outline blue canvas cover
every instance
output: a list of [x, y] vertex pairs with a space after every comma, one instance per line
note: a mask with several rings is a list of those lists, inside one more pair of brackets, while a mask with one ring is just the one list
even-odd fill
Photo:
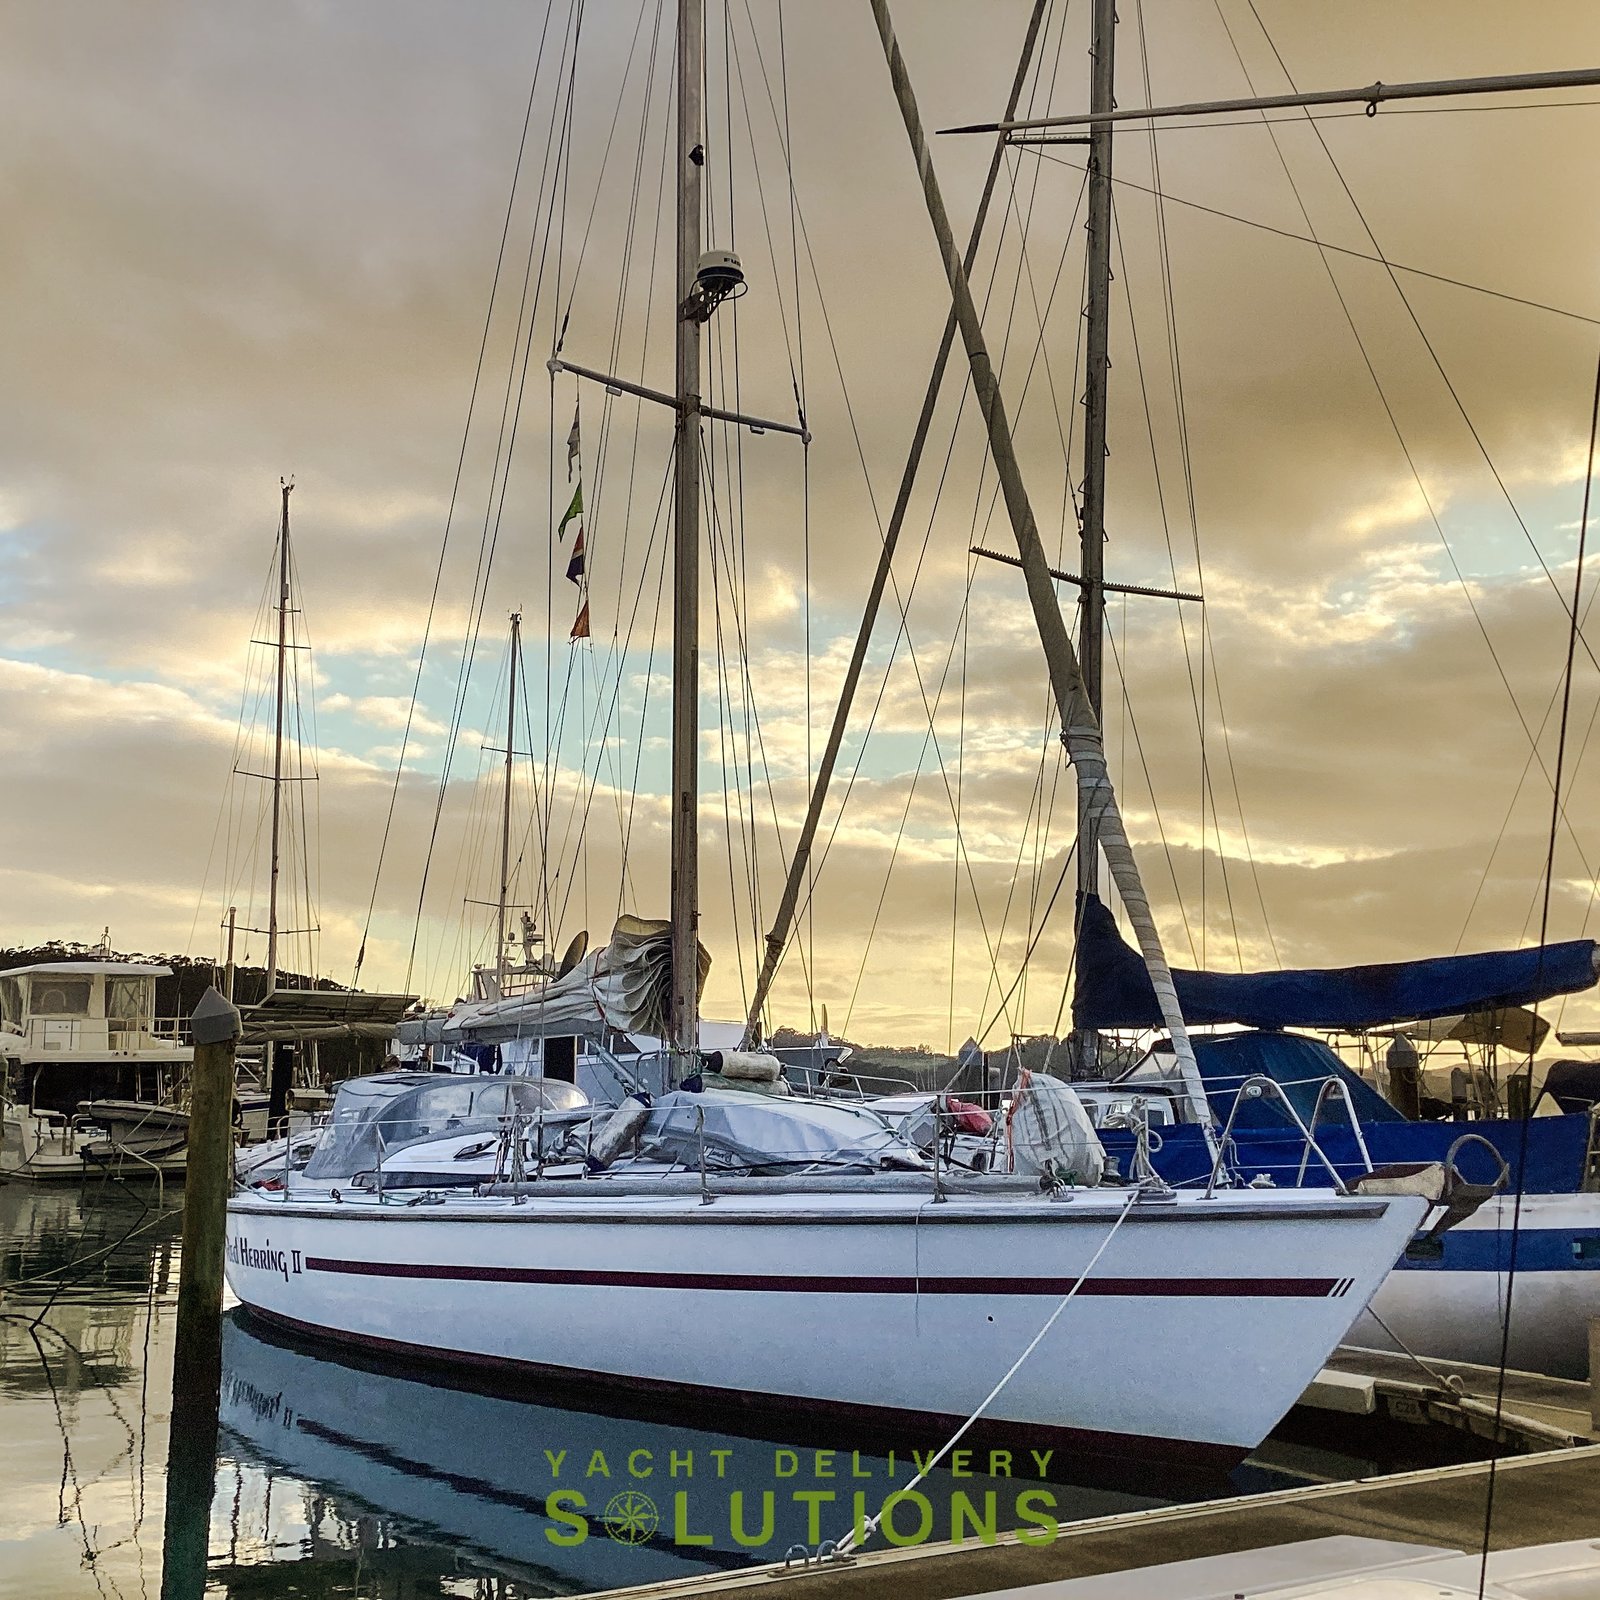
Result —
[[[1228, 1122], [1238, 1085], [1252, 1075], [1268, 1076], [1283, 1088], [1302, 1120], [1309, 1125], [1322, 1083], [1333, 1076], [1343, 1083], [1362, 1125], [1404, 1120], [1402, 1113], [1352, 1070], [1322, 1041], [1296, 1034], [1250, 1032], [1192, 1039], [1192, 1044], [1210, 1104], [1220, 1126]], [[1281, 1104], [1270, 1097], [1246, 1101], [1234, 1121], [1234, 1127], [1293, 1127]], [[1319, 1129], [1332, 1120], [1349, 1125], [1342, 1102], [1332, 1098], [1324, 1104]]]
[[[1594, 985], [1594, 941], [1578, 940], [1535, 948], [1355, 967], [1235, 974], [1173, 970], [1176, 992], [1185, 1020], [1193, 1025], [1232, 1023], [1267, 1029], [1295, 1027], [1359, 1030], [1405, 1021], [1524, 1005]], [[1072, 1019], [1078, 1028], [1161, 1027], [1160, 1011], [1141, 956], [1123, 940], [1110, 912], [1096, 896], [1082, 896]]]

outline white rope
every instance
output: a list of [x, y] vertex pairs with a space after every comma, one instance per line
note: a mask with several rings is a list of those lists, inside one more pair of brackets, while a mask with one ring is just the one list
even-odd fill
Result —
[[[1142, 1192], [1136, 1187], [1130, 1193], [1115, 1221], [1093, 1256], [1038, 1333], [967, 1419], [903, 1490], [892, 1491], [876, 1514], [863, 1525], [862, 1543], [872, 1536], [881, 1524], [888, 1502], [898, 1496], [910, 1494], [954, 1447], [994, 1401], [1052, 1328], [1100, 1260]], [[855, 1547], [853, 1531], [836, 1545], [835, 1556], [848, 1555]]]

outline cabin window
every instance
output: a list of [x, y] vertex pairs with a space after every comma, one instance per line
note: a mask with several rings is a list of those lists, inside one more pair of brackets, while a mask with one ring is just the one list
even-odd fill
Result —
[[0, 977], [0, 1021], [14, 1028], [21, 1029], [23, 1017], [23, 1007], [20, 981], [15, 978]]
[[543, 1044], [543, 1076], [547, 1079], [569, 1083], [576, 1083], [577, 1055], [577, 1039], [572, 1036], [545, 1037]]
[[48, 974], [37, 974], [32, 978], [31, 995], [31, 1011], [38, 1016], [86, 1016], [89, 1011], [91, 981], [90, 977], [58, 976]]
[[107, 1015], [109, 1019], [126, 1027], [140, 1027], [153, 1012], [153, 982], [143, 977], [114, 977], [108, 980]]

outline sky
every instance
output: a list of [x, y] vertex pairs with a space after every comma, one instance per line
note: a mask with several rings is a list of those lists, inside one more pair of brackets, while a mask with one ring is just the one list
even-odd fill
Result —
[[[552, 354], [660, 390], [671, 378], [670, 5], [417, 0], [155, 0], [146, 6], [18, 0], [0, 28], [0, 937], [213, 956], [230, 903], [243, 930], [264, 927], [271, 684], [271, 582], [282, 479], [292, 480], [297, 688], [282, 886], [291, 963], [448, 1001], [493, 949], [509, 612], [523, 615], [513, 790], [513, 889], [559, 950], [582, 928], [603, 939], [618, 912], [665, 915], [669, 593], [662, 588], [668, 414], [545, 365]], [[1174, 962], [1231, 969], [1394, 960], [1594, 932], [1600, 623], [1578, 646], [1547, 920], [1544, 908], [1560, 698], [1600, 336], [1594, 95], [1572, 90], [1324, 114], [1201, 118], [1118, 134], [1106, 564], [1111, 579], [1204, 594], [1204, 604], [1135, 597], [1111, 603], [1105, 726], [1114, 779]], [[708, 0], [707, 243], [739, 250], [749, 288], [709, 325], [704, 373], [714, 403], [810, 428], [811, 442], [708, 426], [701, 643], [703, 941], [714, 957], [705, 1010], [741, 1015], [855, 633], [949, 300], [864, 0]], [[1011, 546], [957, 351], [934, 420], [773, 1020], [932, 1048], [1057, 1027], [1071, 950], [1071, 793], [1019, 574], [968, 551]], [[1596, 59], [1600, 22], [1590, 5], [1264, 0], [1128, 0], [1116, 39], [1121, 106], [1576, 66]], [[1076, 570], [1073, 488], [1081, 479], [1082, 148], [1068, 144], [1008, 152], [973, 279], [1051, 559]], [[1030, 7], [900, 0], [895, 19], [930, 129], [994, 118], [1004, 106]], [[1086, 107], [1088, 6], [1052, 1], [1023, 102], [1031, 116]], [[951, 135], [933, 153], [958, 232], [968, 229], [992, 142]], [[592, 638], [568, 642], [579, 599], [553, 525], [582, 479]], [[1561, 1025], [1600, 1026], [1600, 1005], [1575, 997]]]

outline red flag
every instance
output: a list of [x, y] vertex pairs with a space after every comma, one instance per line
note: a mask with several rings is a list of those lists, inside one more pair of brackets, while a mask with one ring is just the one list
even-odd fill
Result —
[[585, 600], [576, 618], [569, 636], [571, 640], [586, 639], [590, 638], [590, 624], [589, 603]]

